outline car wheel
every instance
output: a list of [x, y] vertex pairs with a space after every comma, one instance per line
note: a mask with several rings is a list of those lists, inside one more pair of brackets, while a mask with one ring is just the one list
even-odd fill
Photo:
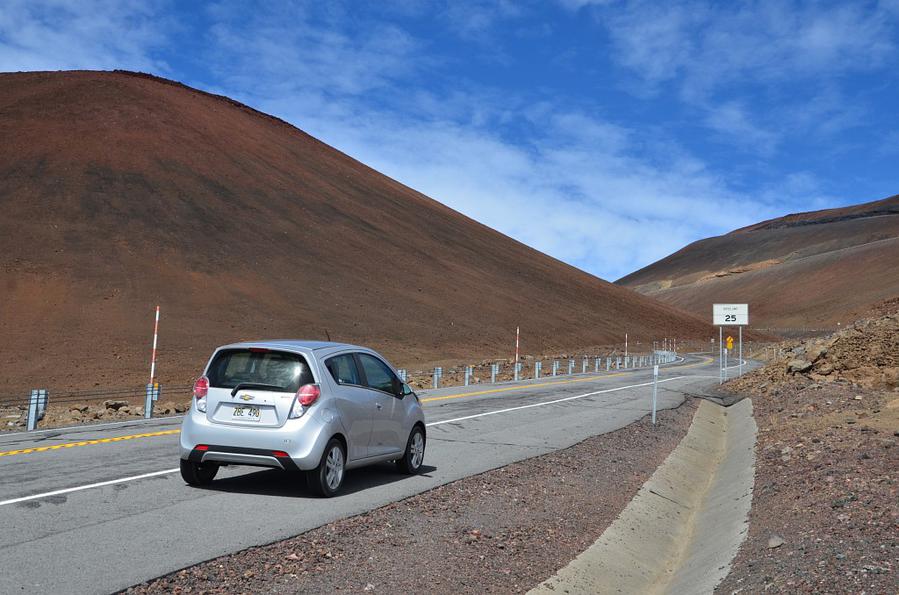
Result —
[[325, 449], [319, 467], [307, 472], [307, 483], [310, 489], [317, 495], [323, 497], [331, 497], [338, 493], [342, 485], [345, 473], [346, 456], [344, 448], [341, 442], [333, 437], [328, 443]]
[[183, 480], [191, 486], [207, 486], [212, 482], [219, 469], [219, 465], [214, 463], [196, 463], [181, 459], [180, 462], [180, 470]]
[[415, 426], [410, 434], [403, 458], [396, 461], [397, 467], [401, 472], [412, 475], [420, 472], [423, 462], [426, 443], [425, 434], [423, 430], [420, 426]]

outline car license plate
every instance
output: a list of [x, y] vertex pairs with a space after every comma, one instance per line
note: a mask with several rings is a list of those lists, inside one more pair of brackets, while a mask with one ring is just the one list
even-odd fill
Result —
[[232, 411], [232, 420], [255, 421], [260, 421], [260, 407], [244, 405], [236, 405]]

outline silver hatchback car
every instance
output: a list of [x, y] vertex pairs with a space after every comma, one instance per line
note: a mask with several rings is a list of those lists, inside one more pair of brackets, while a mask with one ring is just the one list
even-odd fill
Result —
[[319, 495], [329, 497], [339, 492], [347, 469], [393, 460], [401, 472], [417, 474], [423, 463], [427, 432], [419, 397], [398, 376], [384, 358], [372, 350], [348, 344], [290, 340], [277, 340], [232, 344], [217, 348], [194, 387], [191, 409], [182, 422], [180, 441], [182, 478], [190, 485], [207, 485], [212, 481], [221, 465], [249, 465], [304, 472], [310, 488]]

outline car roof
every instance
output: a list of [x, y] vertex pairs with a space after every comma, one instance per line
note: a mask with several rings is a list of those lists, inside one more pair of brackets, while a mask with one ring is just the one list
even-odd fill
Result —
[[302, 351], [335, 350], [350, 348], [367, 350], [367, 348], [345, 343], [296, 339], [275, 339], [273, 340], [264, 340], [241, 342], [222, 346], [220, 349], [229, 348], [248, 348], [252, 347], [277, 348], [289, 350]]

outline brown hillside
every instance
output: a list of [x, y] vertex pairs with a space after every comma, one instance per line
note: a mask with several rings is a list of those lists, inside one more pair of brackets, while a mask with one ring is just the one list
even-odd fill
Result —
[[753, 326], [787, 333], [804, 329], [831, 328], [850, 322], [876, 303], [899, 294], [899, 195], [882, 200], [843, 208], [790, 215], [737, 230], [728, 234], [696, 242], [669, 256], [616, 282], [701, 316], [708, 316], [713, 302], [749, 302]]
[[291, 337], [326, 338], [371, 344], [403, 365], [460, 357], [508, 356], [516, 325], [521, 325], [523, 352], [619, 342], [626, 329], [634, 338], [707, 337], [710, 331], [701, 321], [566, 265], [482, 225], [386, 177], [283, 122], [228, 100], [150, 76], [127, 73], [68, 72], [0, 74], [0, 292], [0, 339], [0, 394], [35, 386], [64, 387], [119, 386], [146, 382], [154, 306], [161, 303], [160, 379], [165, 382], [190, 382], [214, 346], [239, 339]]

